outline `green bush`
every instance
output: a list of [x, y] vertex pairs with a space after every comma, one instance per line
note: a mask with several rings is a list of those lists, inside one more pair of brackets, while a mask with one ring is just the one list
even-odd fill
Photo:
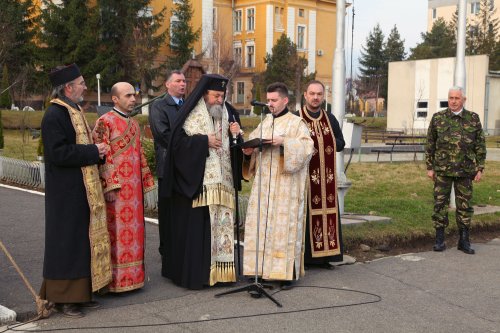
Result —
[[156, 164], [154, 146], [153, 140], [143, 138], [141, 141], [142, 147], [144, 151], [148, 165], [153, 175], [156, 175]]
[[3, 149], [4, 147], [4, 141], [3, 130], [2, 117], [2, 113], [0, 109], [0, 149]]
[[5, 90], [7, 90], [0, 95], [0, 108], [7, 108], [7, 109], [11, 107], [11, 101], [9, 91], [7, 88], [9, 87], [8, 72], [6, 65], [4, 65], [3, 68], [2, 79], [0, 87], [0, 93]]

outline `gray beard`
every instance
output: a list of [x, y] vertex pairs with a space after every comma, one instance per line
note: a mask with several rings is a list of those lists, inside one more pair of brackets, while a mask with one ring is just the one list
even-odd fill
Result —
[[209, 113], [213, 118], [217, 120], [221, 120], [222, 118], [223, 107], [221, 105], [217, 104], [210, 106], [208, 108]]

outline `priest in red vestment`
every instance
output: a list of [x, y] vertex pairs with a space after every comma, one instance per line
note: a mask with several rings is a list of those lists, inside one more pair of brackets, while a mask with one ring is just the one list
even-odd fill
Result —
[[99, 171], [107, 208], [107, 224], [111, 242], [112, 280], [109, 286], [109, 292], [123, 292], [143, 287], [145, 274], [144, 265], [144, 235], [145, 227], [143, 198], [144, 194], [154, 189], [154, 180], [146, 161], [140, 139], [140, 128], [138, 122], [129, 116], [136, 104], [134, 87], [127, 82], [119, 82], [112, 87], [111, 92], [114, 109], [99, 118], [93, 131], [93, 136], [96, 143], [105, 143], [110, 146], [110, 150], [106, 156], [105, 164], [99, 167]]

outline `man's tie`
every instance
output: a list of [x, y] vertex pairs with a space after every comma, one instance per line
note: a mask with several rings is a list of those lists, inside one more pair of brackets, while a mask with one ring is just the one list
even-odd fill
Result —
[[179, 99], [178, 104], [178, 106], [182, 106], [184, 102], [183, 99]]

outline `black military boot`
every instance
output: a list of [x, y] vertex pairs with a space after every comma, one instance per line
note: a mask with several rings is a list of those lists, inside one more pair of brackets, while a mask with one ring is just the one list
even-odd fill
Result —
[[446, 246], [444, 240], [445, 235], [444, 228], [436, 228], [436, 241], [434, 247], [433, 245], [433, 250], [436, 251], [440, 252], [445, 250], [446, 248]]
[[467, 254], [475, 254], [475, 250], [471, 248], [471, 245], [469, 239], [469, 230], [468, 228], [464, 228], [459, 230], [460, 237], [458, 243], [457, 249]]

